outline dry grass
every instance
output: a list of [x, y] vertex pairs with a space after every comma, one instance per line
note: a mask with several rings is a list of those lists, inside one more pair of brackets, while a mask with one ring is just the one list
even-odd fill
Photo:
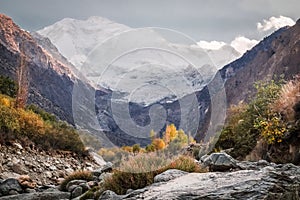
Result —
[[169, 169], [176, 169], [189, 172], [207, 172], [197, 164], [193, 158], [186, 156], [179, 156], [169, 157], [163, 154], [155, 152], [147, 154], [139, 154], [136, 156], [129, 157], [126, 161], [122, 161], [120, 167], [114, 171], [113, 175], [109, 178], [105, 180], [104, 184], [102, 185], [102, 189], [100, 193], [106, 190], [111, 190], [119, 194], [125, 194], [128, 189], [136, 189], [143, 188], [148, 185], [152, 184], [155, 176]]
[[290, 81], [284, 85], [283, 86], [280, 92], [279, 98], [272, 104], [271, 109], [275, 112], [279, 113], [287, 120], [291, 122], [295, 120], [295, 112], [294, 108], [297, 103], [300, 102], [300, 76], [296, 76], [296, 78], [295, 79]]

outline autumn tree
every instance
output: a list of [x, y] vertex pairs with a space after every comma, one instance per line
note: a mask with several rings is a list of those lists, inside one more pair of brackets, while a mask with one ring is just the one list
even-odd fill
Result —
[[155, 138], [152, 142], [153, 146], [154, 146], [155, 150], [161, 150], [165, 148], [166, 146], [166, 145], [164, 141], [165, 140], [163, 140], [159, 138]]

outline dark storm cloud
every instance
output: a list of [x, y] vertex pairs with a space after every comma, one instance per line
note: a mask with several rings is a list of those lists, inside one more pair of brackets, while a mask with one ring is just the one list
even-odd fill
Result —
[[50, 0], [0, 0], [0, 12], [8, 15], [14, 19], [21, 27], [27, 30], [37, 30], [54, 23], [66, 17], [80, 19], [84, 19], [90, 16], [101, 16], [132, 27], [139, 27], [152, 26], [169, 28], [178, 30], [189, 35], [197, 40], [219, 40], [230, 41], [238, 34], [254, 38], [259, 37], [255, 31], [257, 22], [267, 19], [272, 16], [284, 15], [296, 20], [299, 16], [300, 0], [194, 0]]

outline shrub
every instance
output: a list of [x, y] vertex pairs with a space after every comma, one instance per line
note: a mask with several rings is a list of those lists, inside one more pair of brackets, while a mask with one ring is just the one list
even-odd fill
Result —
[[132, 152], [135, 154], [140, 152], [141, 150], [141, 148], [139, 144], [134, 144], [132, 147]]
[[[20, 126], [18, 118], [18, 114], [15, 109], [11, 109], [11, 108], [5, 105], [3, 105], [3, 101], [0, 105], [0, 143], [2, 144], [6, 143], [8, 144], [13, 140], [17, 139], [17, 137], [16, 133], [20, 131]], [[3, 98], [1, 97], [0, 97], [1, 99]]]
[[3, 77], [5, 76], [0, 75], [0, 94], [2, 94], [7, 95], [11, 97], [15, 97], [15, 95], [16, 97], [17, 87], [14, 81], [8, 77]]
[[63, 191], [67, 191], [67, 188], [66, 187], [69, 182], [75, 180], [82, 180], [91, 181], [93, 180], [93, 176], [91, 172], [87, 171], [76, 171], [74, 172], [68, 176], [66, 177], [65, 178], [60, 185], [60, 189]]
[[[258, 123], [259, 119], [270, 119], [270, 104], [274, 102], [279, 96], [279, 92], [281, 87], [281, 83], [276, 83], [274, 80], [269, 82], [259, 82], [254, 85], [257, 91], [255, 98], [248, 104], [240, 104], [237, 106], [231, 106], [229, 109], [225, 127], [222, 130], [219, 139], [216, 144], [214, 148], [220, 149], [224, 149], [233, 148], [230, 154], [236, 158], [243, 158], [250, 153], [255, 146], [257, 142], [262, 134], [262, 127]], [[282, 124], [278, 124], [280, 131], [284, 131], [281, 127], [285, 126]], [[268, 139], [267, 133], [264, 132], [265, 138]], [[274, 126], [271, 130], [275, 130]]]
[[[0, 95], [0, 121], [1, 135], [2, 141], [0, 142], [5, 142], [5, 140], [16, 139], [23, 141], [29, 139], [43, 149], [47, 150], [52, 149], [72, 151], [78, 153], [83, 153], [84, 149], [84, 146], [79, 136], [77, 131], [72, 127], [63, 122], [55, 120], [48, 120], [52, 119], [49, 114], [44, 111], [40, 110], [39, 115], [31, 110], [27, 110], [20, 108], [15, 108], [13, 99], [9, 97], [4, 95]], [[42, 118], [48, 115], [47, 120]]]
[[56, 116], [45, 111], [37, 106], [33, 104], [32, 104], [28, 106], [27, 105], [27, 110], [29, 110], [39, 115], [44, 121], [57, 122], [59, 121], [56, 118]]
[[47, 146], [48, 144], [50, 148], [54, 149], [70, 151], [74, 152], [79, 154], [84, 152], [84, 146], [80, 138], [78, 133], [75, 129], [64, 122], [59, 122], [51, 125], [47, 130], [45, 135], [44, 136], [43, 145]]

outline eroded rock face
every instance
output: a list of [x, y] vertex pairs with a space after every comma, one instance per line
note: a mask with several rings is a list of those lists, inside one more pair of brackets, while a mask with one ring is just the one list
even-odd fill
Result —
[[[269, 166], [263, 167], [266, 163], [260, 163], [251, 163], [262, 167], [259, 170], [242, 170], [231, 172], [190, 173], [166, 182], [160, 183], [156, 183], [143, 189], [137, 190], [123, 196], [110, 195], [111, 197], [123, 199], [171, 199], [180, 199], [184, 200], [189, 199], [265, 199], [299, 199], [300, 181], [300, 167], [290, 164], [280, 165], [268, 164]], [[106, 193], [99, 199], [107, 199], [107, 194]]]

